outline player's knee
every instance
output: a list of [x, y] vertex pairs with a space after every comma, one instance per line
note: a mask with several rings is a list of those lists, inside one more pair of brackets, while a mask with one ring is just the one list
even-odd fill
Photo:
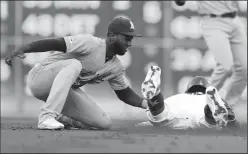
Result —
[[99, 123], [98, 121], [97, 127], [100, 129], [107, 130], [111, 128], [112, 124], [112, 122], [110, 118], [108, 117], [110, 116], [104, 115], [104, 119], [103, 117]]
[[78, 77], [81, 71], [82, 67], [82, 66], [81, 62], [75, 59], [71, 59], [66, 62], [68, 63], [66, 67], [63, 68], [65, 69], [60, 70], [64, 72], [63, 75], [63, 77], [69, 79], [67, 80], [75, 81]]
[[82, 65], [80, 61], [76, 59], [70, 59], [70, 64], [69, 65], [71, 69], [71, 71], [73, 71], [78, 74], [79, 74], [82, 68]]

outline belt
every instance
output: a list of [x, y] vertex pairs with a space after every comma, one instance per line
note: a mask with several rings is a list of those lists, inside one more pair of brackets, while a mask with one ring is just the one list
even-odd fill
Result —
[[236, 10], [235, 12], [231, 12], [222, 14], [221, 15], [209, 14], [201, 14], [204, 16], [209, 16], [213, 18], [219, 17], [226, 18], [235, 18], [237, 14]]

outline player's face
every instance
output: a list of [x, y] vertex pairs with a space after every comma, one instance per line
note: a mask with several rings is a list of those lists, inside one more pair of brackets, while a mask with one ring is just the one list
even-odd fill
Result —
[[108, 45], [107, 43], [108, 49], [109, 50], [110, 50], [114, 53], [118, 55], [124, 55], [129, 47], [131, 46], [131, 42], [133, 38], [132, 36], [129, 36], [121, 34], [110, 34], [109, 36]]
[[116, 50], [116, 52], [115, 50], [116, 54], [120, 55], [124, 55], [129, 47], [130, 47], [132, 42], [133, 36], [130, 36], [121, 34], [117, 34], [117, 45], [118, 43], [120, 47], [121, 45], [122, 49], [120, 50]]
[[120, 41], [121, 41], [121, 42], [125, 47], [127, 50], [132, 44], [132, 42], [133, 36], [119, 34], [118, 36]]

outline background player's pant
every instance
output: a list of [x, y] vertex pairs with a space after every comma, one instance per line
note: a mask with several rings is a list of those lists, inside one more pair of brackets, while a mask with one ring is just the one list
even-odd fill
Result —
[[242, 92], [247, 84], [247, 41], [246, 34], [243, 27], [242, 27], [237, 23], [238, 19], [224, 18], [214, 18], [204, 17], [201, 24], [204, 38], [208, 47], [214, 56], [216, 60], [219, 65], [215, 69], [211, 77], [211, 82], [213, 82], [213, 86], [218, 87], [225, 79], [225, 75], [232, 69], [232, 74], [229, 80], [224, 84], [223, 89], [222, 96], [226, 101], [231, 102], [231, 99], [239, 97]]
[[[41, 110], [39, 118], [39, 122], [41, 122], [45, 119], [50, 116], [54, 117], [58, 116], [61, 112], [66, 116], [77, 119], [78, 120], [94, 127], [100, 128], [104, 127], [105, 128], [110, 126], [110, 120], [108, 116], [98, 107], [94, 101], [93, 101], [82, 91], [80, 89], [76, 90], [71, 89], [71, 85], [74, 83], [80, 72], [82, 68], [80, 68], [79, 72], [75, 71], [73, 73], [73, 68], [69, 67], [72, 63], [77, 65], [78, 64], [82, 64], [77, 60], [71, 59], [69, 60], [65, 60], [56, 62], [52, 64], [46, 65], [44, 66], [38, 63], [29, 73], [28, 78], [28, 85], [31, 91], [35, 97], [45, 102], [46, 102]], [[65, 73], [64, 78], [58, 78], [61, 80], [56, 80], [61, 71], [66, 68], [71, 68]], [[54, 83], [57, 82], [55, 87]]]
[[218, 63], [217, 62], [217, 66], [216, 66], [213, 71], [210, 79], [211, 85], [215, 87], [219, 90], [222, 88], [226, 80], [226, 79], [230, 77], [232, 73], [232, 69], [230, 70], [228, 70], [224, 69], [222, 65]]

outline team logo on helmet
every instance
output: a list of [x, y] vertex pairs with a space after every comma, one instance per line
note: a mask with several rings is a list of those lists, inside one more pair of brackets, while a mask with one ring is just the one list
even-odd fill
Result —
[[134, 23], [133, 25], [132, 21], [130, 21], [130, 27], [131, 25], [130, 29], [136, 29], [134, 27]]

